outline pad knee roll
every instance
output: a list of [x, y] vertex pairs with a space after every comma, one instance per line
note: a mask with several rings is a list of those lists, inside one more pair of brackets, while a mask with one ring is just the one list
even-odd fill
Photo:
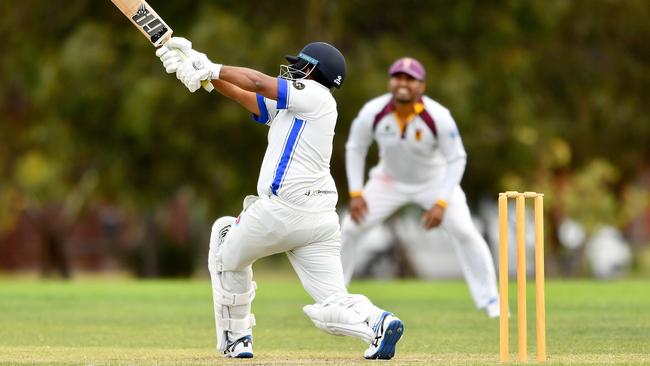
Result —
[[225, 216], [216, 220], [212, 226], [210, 238], [208, 260], [208, 268], [211, 274], [215, 274], [221, 271], [221, 262], [220, 258], [221, 252], [221, 246], [225, 240], [227, 234], [236, 220], [236, 218], [231, 216]]

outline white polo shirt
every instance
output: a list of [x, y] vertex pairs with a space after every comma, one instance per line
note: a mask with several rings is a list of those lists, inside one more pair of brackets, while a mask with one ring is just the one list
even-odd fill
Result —
[[352, 124], [346, 147], [346, 170], [350, 192], [361, 191], [364, 183], [365, 158], [369, 147], [374, 139], [378, 143], [380, 158], [377, 168], [384, 174], [401, 183], [413, 185], [431, 184], [438, 188], [438, 198], [447, 199], [454, 187], [460, 183], [466, 162], [466, 153], [456, 125], [448, 109], [424, 95], [420, 101], [422, 109], [403, 128], [395, 116], [392, 95], [388, 93], [373, 99], [365, 104]]
[[289, 203], [311, 210], [334, 210], [338, 199], [336, 187], [330, 172], [330, 162], [332, 154], [334, 131], [338, 114], [336, 102], [328, 88], [313, 80], [290, 81], [278, 77], [278, 97], [277, 101], [266, 98], [258, 94], [257, 98], [260, 111], [260, 116], [253, 115], [253, 120], [271, 126], [268, 135], [268, 144], [260, 171], [257, 188], [259, 196], [276, 196]]

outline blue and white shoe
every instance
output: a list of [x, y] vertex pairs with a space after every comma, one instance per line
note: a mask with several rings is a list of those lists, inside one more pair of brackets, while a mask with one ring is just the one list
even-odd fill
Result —
[[399, 341], [403, 334], [404, 326], [402, 321], [391, 313], [385, 311], [379, 318], [373, 327], [374, 333], [375, 335], [368, 349], [365, 351], [364, 356], [367, 359], [390, 359], [394, 356], [397, 342]]
[[251, 335], [240, 338], [227, 346], [224, 352], [224, 357], [233, 358], [253, 358], [252, 337]]

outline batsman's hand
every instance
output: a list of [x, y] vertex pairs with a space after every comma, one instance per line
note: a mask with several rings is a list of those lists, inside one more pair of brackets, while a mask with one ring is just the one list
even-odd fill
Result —
[[198, 53], [195, 57], [187, 58], [178, 68], [176, 74], [177, 78], [193, 93], [201, 87], [202, 81], [209, 81], [213, 79], [217, 79], [222, 65], [212, 63], [203, 53]]
[[[178, 78], [182, 81], [179, 76], [179, 70], [185, 61], [191, 60], [202, 59], [204, 65], [208, 65], [217, 66], [210, 62], [205, 55], [194, 50], [190, 41], [181, 37], [173, 37], [156, 51], [156, 55], [161, 61], [167, 73], [176, 73]], [[201, 86], [208, 92], [212, 91], [215, 87], [208, 81], [214, 77], [199, 79], [199, 87]], [[192, 88], [189, 88], [191, 92], [196, 91], [192, 83]], [[213, 74], [215, 73], [214, 66], [211, 70]], [[218, 70], [216, 70], [216, 74], [218, 75]], [[188, 85], [184, 82], [186, 86]]]
[[187, 57], [193, 56], [196, 52], [192, 48], [192, 43], [187, 39], [180, 37], [173, 37], [161, 47], [156, 50], [156, 55], [161, 61], [167, 73], [171, 74], [176, 72], [178, 68]]
[[424, 228], [427, 230], [437, 227], [440, 225], [443, 219], [445, 211], [445, 208], [435, 203], [431, 208], [423, 213], [422, 218]]
[[351, 199], [350, 204], [350, 214], [353, 221], [358, 225], [362, 223], [368, 211], [367, 204], [363, 196], [359, 196]]
[[177, 78], [193, 93], [200, 88], [202, 83], [208, 83], [213, 79], [219, 79], [219, 75], [222, 65], [220, 64], [216, 64], [209, 60], [205, 54], [191, 49], [190, 50], [189, 54], [186, 54], [187, 58], [185, 59], [177, 66], [176, 73]]

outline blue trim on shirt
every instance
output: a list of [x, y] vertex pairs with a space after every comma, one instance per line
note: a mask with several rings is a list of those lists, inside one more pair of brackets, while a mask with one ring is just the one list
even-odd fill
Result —
[[277, 109], [285, 109], [287, 108], [288, 100], [288, 80], [282, 78], [278, 78], [278, 90]]
[[271, 185], [271, 190], [274, 195], [277, 195], [278, 191], [282, 185], [289, 166], [291, 162], [299, 139], [302, 132], [305, 121], [300, 119], [294, 118], [294, 120], [285, 143], [283, 151], [274, 176], [274, 179]]
[[269, 115], [268, 110], [265, 103], [264, 96], [257, 94], [257, 101], [258, 107], [260, 111], [260, 115], [259, 116], [255, 114], [252, 115], [253, 120], [259, 123], [265, 124], [268, 123], [269, 119]]

